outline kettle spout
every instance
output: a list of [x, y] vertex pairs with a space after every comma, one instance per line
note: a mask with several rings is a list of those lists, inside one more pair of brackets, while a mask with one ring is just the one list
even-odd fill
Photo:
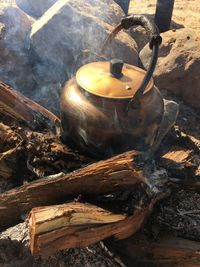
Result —
[[114, 29], [108, 36], [103, 43], [102, 47], [100, 51], [100, 54], [104, 54], [105, 51], [107, 47], [115, 37], [123, 28], [121, 24], [121, 23], [117, 25]]

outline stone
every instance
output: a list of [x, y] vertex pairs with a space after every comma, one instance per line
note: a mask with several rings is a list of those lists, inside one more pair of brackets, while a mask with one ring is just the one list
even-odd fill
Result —
[[[196, 108], [200, 108], [200, 84], [199, 80], [200, 74], [200, 38], [199, 33], [195, 31], [187, 28], [183, 28], [175, 31], [169, 31], [162, 34], [163, 41], [159, 52], [158, 63], [154, 75], [154, 79], [159, 88], [168, 90], [170, 92], [179, 96], [187, 103]], [[148, 66], [151, 55], [151, 51], [148, 45], [146, 45], [140, 54], [141, 61], [146, 69]]]
[[[125, 9], [127, 9], [129, 0], [125, 0], [128, 2], [125, 4], [121, 4], [117, 5], [113, 0], [100, 0], [102, 1], [93, 0], [95, 1], [89, 0], [86, 1], [80, 0], [78, 5], [86, 11], [90, 11], [90, 5], [94, 5], [95, 7], [95, 14], [92, 14], [98, 17], [102, 16], [102, 19], [106, 22], [110, 23], [114, 23], [118, 22], [120, 18], [124, 16], [124, 12], [122, 10], [119, 6], [121, 5], [126, 6]], [[41, 17], [47, 10], [55, 4], [58, 0], [27, 0], [16, 0], [16, 2], [17, 6], [30, 16], [37, 18]], [[74, 5], [77, 5], [78, 1], [77, 3]]]
[[33, 90], [34, 84], [34, 77], [33, 77], [31, 64], [29, 61], [29, 51], [27, 45], [28, 44], [27, 40], [28, 36], [33, 20], [27, 16], [24, 12], [19, 9], [15, 7], [8, 7], [0, 10], [0, 54], [1, 52], [0, 61], [0, 80], [19, 90], [27, 95]]
[[51, 6], [57, 2], [57, 0], [16, 0], [16, 3], [19, 8], [29, 15], [33, 17], [38, 18], [42, 16]]
[[127, 63], [136, 64], [139, 56], [136, 50], [137, 46], [134, 40], [126, 32], [121, 32], [108, 48], [102, 58], [100, 51], [105, 39], [117, 24], [120, 22], [123, 12], [119, 6], [112, 0], [89, 0], [83, 1], [73, 0], [60, 0], [55, 4], [37, 21], [33, 24], [30, 36], [30, 46], [34, 56], [33, 60], [34, 64], [33, 68], [34, 78], [36, 82], [36, 90], [33, 99], [46, 107], [56, 114], [59, 114], [59, 100], [60, 92], [65, 81], [72, 77], [80, 66], [91, 61], [108, 60], [114, 57], [121, 58]]
[[[150, 36], [142, 26], [134, 26], [129, 29], [129, 32], [131, 36], [136, 42], [138, 47], [138, 51], [141, 51], [144, 47], [146, 44], [150, 42]], [[153, 24], [154, 22], [154, 15], [149, 14], [145, 14], [145, 18], [146, 16]], [[175, 26], [174, 24], [173, 26]], [[177, 26], [178, 28], [178, 25]]]
[[79, 0], [71, 1], [68, 1], [70, 5], [76, 9], [81, 13], [82, 10], [85, 14], [90, 14], [94, 17], [99, 19], [109, 24], [114, 26], [118, 24], [120, 21], [123, 16], [124, 18], [124, 13], [118, 4], [117, 4], [112, 0], [100, 0], [102, 1], [96, 0]]
[[148, 42], [149, 44], [150, 39], [144, 28], [140, 27], [142, 26], [138, 26], [136, 27], [132, 27], [130, 30], [130, 34], [135, 41], [136, 41], [138, 48], [139, 51], [141, 51]]
[[[76, 72], [77, 68], [88, 61], [98, 60], [102, 60], [101, 53], [101, 47], [103, 44], [105, 39], [113, 29], [112, 22], [109, 18], [114, 18], [115, 23], [121, 21], [116, 12], [112, 7], [114, 4], [114, 7], [120, 9], [112, 0], [107, 1], [89, 0], [85, 1], [73, 0], [60, 0], [51, 8], [37, 21], [33, 24], [30, 36], [30, 44], [32, 49], [39, 59], [41, 63], [35, 65], [34, 69], [36, 76], [40, 78], [40, 82], [51, 82], [55, 83], [60, 82], [62, 83], [71, 77]], [[121, 32], [107, 49], [103, 59], [109, 59], [114, 57], [123, 59], [126, 63], [137, 64], [138, 56], [136, 43], [127, 33]], [[89, 51], [90, 58], [86, 55], [89, 54], [83, 52]]]

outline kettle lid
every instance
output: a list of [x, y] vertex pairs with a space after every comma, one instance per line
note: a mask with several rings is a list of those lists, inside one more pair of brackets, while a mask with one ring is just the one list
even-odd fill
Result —
[[[118, 59], [114, 59], [109, 62], [94, 62], [83, 66], [78, 70], [76, 74], [76, 78], [78, 85], [88, 92], [94, 95], [99, 96], [106, 98], [119, 99], [128, 99], [133, 97], [138, 90], [145, 76], [146, 72], [142, 69], [138, 67], [131, 65], [122, 63], [124, 62]], [[153, 79], [151, 79], [144, 91], [144, 94], [151, 90], [153, 86]]]

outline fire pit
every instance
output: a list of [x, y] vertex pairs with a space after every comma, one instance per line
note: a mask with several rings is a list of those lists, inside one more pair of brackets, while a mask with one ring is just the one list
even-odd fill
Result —
[[[114, 59], [90, 63], [77, 68], [75, 77], [64, 86], [62, 97], [62, 115], [61, 120], [47, 109], [0, 81], [0, 247], [0, 264], [31, 265], [44, 265], [58, 266], [63, 264], [82, 266], [81, 261], [74, 263], [82, 254], [86, 263], [92, 258], [91, 266], [132, 266], [139, 263], [144, 266], [169, 264], [169, 266], [198, 265], [200, 261], [199, 254], [199, 210], [200, 140], [189, 134], [189, 128], [197, 127], [198, 117], [193, 109], [181, 104], [181, 114], [178, 118], [178, 104], [171, 100], [164, 100], [155, 86], [151, 77], [157, 60], [158, 47], [161, 40], [156, 28], [143, 16], [134, 15], [123, 19], [118, 28], [110, 28], [111, 39], [122, 27], [126, 29], [135, 24], [144, 26], [151, 34], [150, 46], [153, 50], [151, 63], [146, 72], [132, 64]], [[66, 10], [74, 12], [75, 8], [69, 5], [67, 1], [60, 1], [53, 9], [54, 13], [53, 20], [58, 23], [58, 12], [66, 20]], [[35, 46], [40, 35], [36, 25], [31, 33]], [[119, 33], [115, 40], [121, 48], [129, 46], [118, 39], [125, 34]], [[42, 29], [42, 32], [52, 25], [49, 20]], [[116, 250], [120, 258], [112, 253], [112, 249]], [[42, 50], [40, 45], [37, 51], [37, 57]], [[42, 67], [34, 66], [35, 73]], [[60, 71], [63, 66], [58, 59]], [[46, 49], [53, 48], [50, 42]], [[175, 121], [181, 128], [175, 126]], [[135, 53], [133, 46], [130, 50]], [[55, 7], [60, 11], [55, 12]]]

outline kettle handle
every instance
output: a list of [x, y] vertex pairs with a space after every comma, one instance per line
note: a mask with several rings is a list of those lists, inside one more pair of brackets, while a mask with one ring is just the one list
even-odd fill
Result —
[[151, 38], [149, 44], [150, 49], [152, 50], [152, 54], [150, 64], [143, 81], [142, 82], [137, 92], [129, 102], [126, 108], [126, 112], [128, 112], [132, 103], [137, 104], [137, 106], [140, 106], [140, 99], [142, 96], [146, 87], [151, 79], [157, 63], [159, 46], [162, 42], [162, 38], [161, 37], [158, 29], [155, 23], [148, 19], [146, 16], [142, 15], [129, 15], [121, 20], [121, 22], [115, 29], [111, 35], [111, 39], [115, 37], [117, 33], [123, 29], [128, 29], [133, 26], [142, 26], [146, 31], [150, 37]]
[[122, 19], [120, 25], [122, 29], [128, 29], [133, 26], [142, 26], [146, 31], [150, 37], [151, 38], [149, 44], [150, 49], [152, 50], [152, 54], [150, 63], [143, 81], [142, 82], [137, 92], [129, 102], [127, 106], [126, 111], [128, 112], [131, 105], [136, 102], [137, 105], [140, 105], [140, 99], [143, 94], [145, 89], [149, 82], [152, 77], [154, 71], [157, 63], [159, 46], [162, 42], [162, 37], [161, 37], [158, 29], [155, 23], [148, 19], [146, 16], [142, 15], [131, 15]]

